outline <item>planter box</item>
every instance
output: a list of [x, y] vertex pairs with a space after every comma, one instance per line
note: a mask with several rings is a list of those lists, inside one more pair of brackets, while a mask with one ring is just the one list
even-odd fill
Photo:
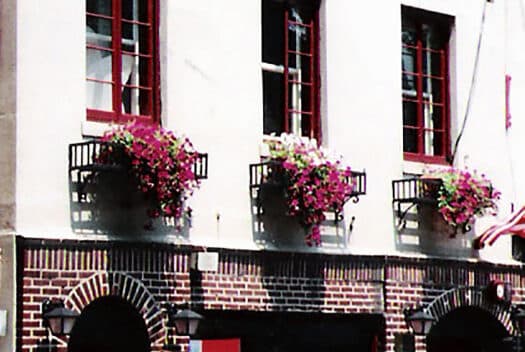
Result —
[[[266, 236], [266, 240], [278, 245], [304, 245], [305, 241], [305, 237], [311, 230], [310, 226], [306, 227], [302, 226], [296, 216], [288, 216], [288, 207], [285, 199], [289, 181], [281, 162], [272, 160], [250, 165], [250, 192], [255, 211], [254, 218], [264, 224], [255, 227], [258, 228], [263, 228]], [[358, 172], [352, 171], [349, 182], [354, 184], [354, 190], [347, 200], [353, 198], [355, 203], [358, 201], [360, 195], [366, 194], [366, 174], [363, 172]], [[333, 218], [336, 224], [343, 219], [343, 215], [332, 211], [334, 214]]]
[[[97, 158], [104, 143], [97, 141], [69, 144], [69, 176], [71, 223], [74, 230], [85, 232], [120, 234], [144, 233], [144, 228], [152, 225], [151, 219], [147, 215], [147, 210], [153, 208], [155, 198], [155, 194], [146, 194], [137, 190], [137, 185], [125, 166], [117, 164], [106, 164], [98, 162]], [[194, 172], [198, 180], [207, 178], [208, 163], [206, 154], [200, 154], [194, 166]], [[156, 219], [153, 224], [157, 231], [162, 226], [166, 219]], [[172, 219], [169, 223], [175, 223]]]
[[474, 233], [468, 228], [455, 228], [447, 223], [438, 209], [439, 190], [442, 184], [441, 179], [429, 178], [410, 178], [408, 179], [396, 180], [392, 182], [393, 202], [394, 213], [397, 217], [398, 245], [401, 250], [416, 251], [432, 255], [437, 255], [451, 257], [477, 257], [477, 252], [470, 246]]

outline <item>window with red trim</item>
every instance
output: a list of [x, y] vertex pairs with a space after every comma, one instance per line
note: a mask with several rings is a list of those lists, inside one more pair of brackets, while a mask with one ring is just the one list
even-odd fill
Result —
[[292, 1], [274, 0], [262, 0], [262, 64], [263, 86], [263, 129], [265, 134], [274, 133], [278, 135], [283, 132], [291, 133], [312, 138], [320, 138], [319, 109], [319, 79], [318, 46], [319, 37], [318, 20], [319, 0], [296, 0]]
[[403, 113], [403, 147], [405, 160], [444, 163], [450, 151], [450, 140], [448, 68], [448, 46], [452, 22], [450, 17], [411, 8], [403, 7], [402, 12], [402, 91]]
[[86, 0], [86, 90], [87, 116], [88, 120], [108, 122], [123, 122], [133, 119], [137, 119], [147, 122], [157, 121], [158, 94], [156, 90], [158, 86], [157, 71], [158, 64], [157, 33], [157, 0]]

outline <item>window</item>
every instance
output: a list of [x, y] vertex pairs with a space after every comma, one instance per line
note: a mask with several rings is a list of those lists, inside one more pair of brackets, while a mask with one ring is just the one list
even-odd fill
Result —
[[295, 1], [291, 4], [282, 0], [262, 0], [262, 64], [263, 86], [263, 106], [264, 110], [263, 127], [265, 134], [286, 132], [318, 139], [320, 134], [319, 121], [319, 109], [318, 20], [319, 0], [301, 0]]
[[157, 89], [158, 85], [157, 72], [158, 63], [157, 46], [157, 11], [156, 0], [86, 0], [86, 84], [87, 116], [88, 120], [110, 122], [122, 122], [132, 119], [138, 119], [152, 122], [158, 120], [158, 94]]
[[402, 90], [403, 112], [403, 148], [405, 160], [444, 163], [450, 151], [450, 134], [448, 84], [448, 45], [452, 21], [448, 16], [431, 13], [410, 8], [403, 6], [402, 15]]

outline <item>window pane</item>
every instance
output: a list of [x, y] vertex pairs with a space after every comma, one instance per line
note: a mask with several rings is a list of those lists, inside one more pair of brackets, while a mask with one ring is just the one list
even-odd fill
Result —
[[423, 49], [422, 54], [422, 59], [423, 73], [434, 76], [440, 77], [444, 77], [444, 72], [442, 72], [441, 64], [442, 62], [442, 53], [431, 52]]
[[418, 126], [417, 119], [417, 108], [418, 104], [416, 102], [404, 101], [403, 102], [403, 124], [406, 126]]
[[143, 114], [146, 110], [149, 115], [150, 106], [151, 104], [148, 99], [144, 99], [144, 95], [149, 96], [150, 92], [153, 87], [149, 79], [152, 73], [150, 73], [151, 67], [150, 63], [151, 59], [138, 56], [139, 55], [128, 55], [124, 54], [122, 57], [122, 75], [121, 75], [123, 87], [122, 97], [124, 110], [126, 113]]
[[311, 58], [307, 56], [290, 53], [288, 56], [289, 75], [289, 79], [302, 82], [311, 82]]
[[402, 39], [402, 43], [406, 45], [408, 45], [415, 46], [417, 42], [417, 36], [416, 25], [412, 20], [405, 18], [403, 18]]
[[310, 114], [302, 114], [301, 117], [301, 134], [302, 136], [315, 137], [315, 135], [313, 134], [315, 126], [313, 124], [312, 115]]
[[139, 26], [135, 24], [127, 23], [122, 22], [122, 50], [130, 52], [138, 52], [139, 40]]
[[[86, 9], [87, 13], [86, 18], [86, 75], [87, 79], [86, 84], [86, 104], [88, 108], [98, 110], [113, 111], [113, 88], [112, 65], [113, 55], [111, 51], [112, 45], [112, 28], [113, 20], [96, 16], [112, 16], [112, 1], [98, 0], [86, 0]], [[100, 50], [93, 47], [108, 48], [108, 50]]]
[[138, 34], [139, 34], [139, 45], [138, 52], [142, 54], [150, 55], [153, 51], [152, 44], [152, 33], [150, 29], [151, 27], [140, 25]]
[[416, 61], [416, 49], [414, 48], [402, 47], [402, 70], [406, 72], [417, 72]]
[[150, 54], [151, 50], [148, 39], [150, 35], [149, 27], [141, 25], [134, 24], [123, 22], [122, 25], [122, 32], [123, 36], [122, 43], [122, 50], [133, 53]]
[[288, 108], [292, 110], [297, 111], [311, 112], [313, 108], [312, 105], [312, 90], [310, 85], [306, 85], [298, 83], [293, 83], [291, 81], [288, 85]]
[[442, 87], [443, 80], [439, 79], [433, 79], [428, 77], [424, 77], [422, 81], [423, 81], [423, 101], [427, 102], [436, 103], [443, 103], [443, 85]]
[[[292, 51], [304, 53], [309, 53], [311, 50], [311, 41], [310, 28], [294, 23], [289, 23], [288, 30], [288, 49]], [[291, 14], [288, 21], [298, 21], [301, 23], [303, 23], [301, 19], [295, 19]], [[293, 10], [291, 13], [293, 14]]]
[[89, 13], [94, 13], [107, 16], [111, 16], [112, 14], [112, 0], [86, 0], [86, 11]]
[[86, 83], [86, 104], [88, 108], [92, 109], [108, 111], [112, 111], [112, 84], [106, 83], [93, 82], [88, 80]]
[[264, 134], [269, 134], [274, 133], [278, 135], [285, 131], [283, 129], [284, 95], [284, 89], [283, 75], [279, 73], [263, 71], [263, 105], [264, 113], [263, 130]]
[[444, 136], [443, 132], [439, 132], [431, 130], [425, 130], [424, 135], [424, 146], [425, 150], [424, 151], [426, 155], [440, 156], [444, 156], [445, 154], [444, 150], [443, 137]]
[[424, 120], [424, 124], [425, 128], [434, 129], [443, 129], [444, 127], [443, 108], [439, 106], [430, 104], [424, 104], [423, 111]]
[[415, 74], [408, 74], [417, 72], [416, 61], [416, 50], [412, 48], [402, 47], [402, 71], [403, 71], [402, 75], [403, 89], [406, 90], [416, 90], [416, 80], [417, 78]]
[[262, 62], [270, 63], [280, 65], [284, 65], [284, 6], [272, 0], [262, 0]]
[[148, 0], [122, 0], [122, 18], [128, 20], [138, 21], [146, 23], [150, 23], [151, 19], [148, 10]]
[[417, 147], [417, 129], [408, 128], [404, 128], [403, 131], [403, 151], [406, 152], [416, 153], [418, 152]]
[[150, 90], [135, 88], [124, 86], [122, 94], [122, 105], [123, 112], [127, 114], [140, 115], [149, 115], [152, 113], [150, 104], [151, 98], [150, 99], [151, 94]]
[[421, 36], [423, 48], [443, 49], [448, 41], [449, 32], [448, 29], [441, 25], [435, 24], [422, 24], [421, 29], [422, 32]]
[[86, 33], [86, 39], [88, 44], [91, 44], [106, 47], [111, 47], [112, 35], [112, 21], [107, 19], [100, 18], [88, 16], [86, 20], [87, 20]]

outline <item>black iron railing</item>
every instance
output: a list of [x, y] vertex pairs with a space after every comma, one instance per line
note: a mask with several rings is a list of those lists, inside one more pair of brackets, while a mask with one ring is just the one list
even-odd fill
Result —
[[[410, 210], [410, 209], [419, 204], [437, 204], [438, 201], [439, 191], [443, 183], [441, 179], [435, 178], [410, 178], [392, 181], [392, 187], [393, 205], [398, 217], [398, 225], [406, 224], [406, 216]], [[406, 204], [410, 205], [406, 209], [402, 210], [402, 204]]]
[[[69, 145], [69, 171], [98, 171], [119, 168], [119, 165], [103, 163], [97, 161], [97, 156], [100, 154], [101, 146], [106, 143], [98, 141], [91, 141], [87, 142], [75, 143]], [[196, 179], [207, 179], [208, 175], [208, 153], [198, 153], [198, 157], [193, 165], [193, 169]]]

